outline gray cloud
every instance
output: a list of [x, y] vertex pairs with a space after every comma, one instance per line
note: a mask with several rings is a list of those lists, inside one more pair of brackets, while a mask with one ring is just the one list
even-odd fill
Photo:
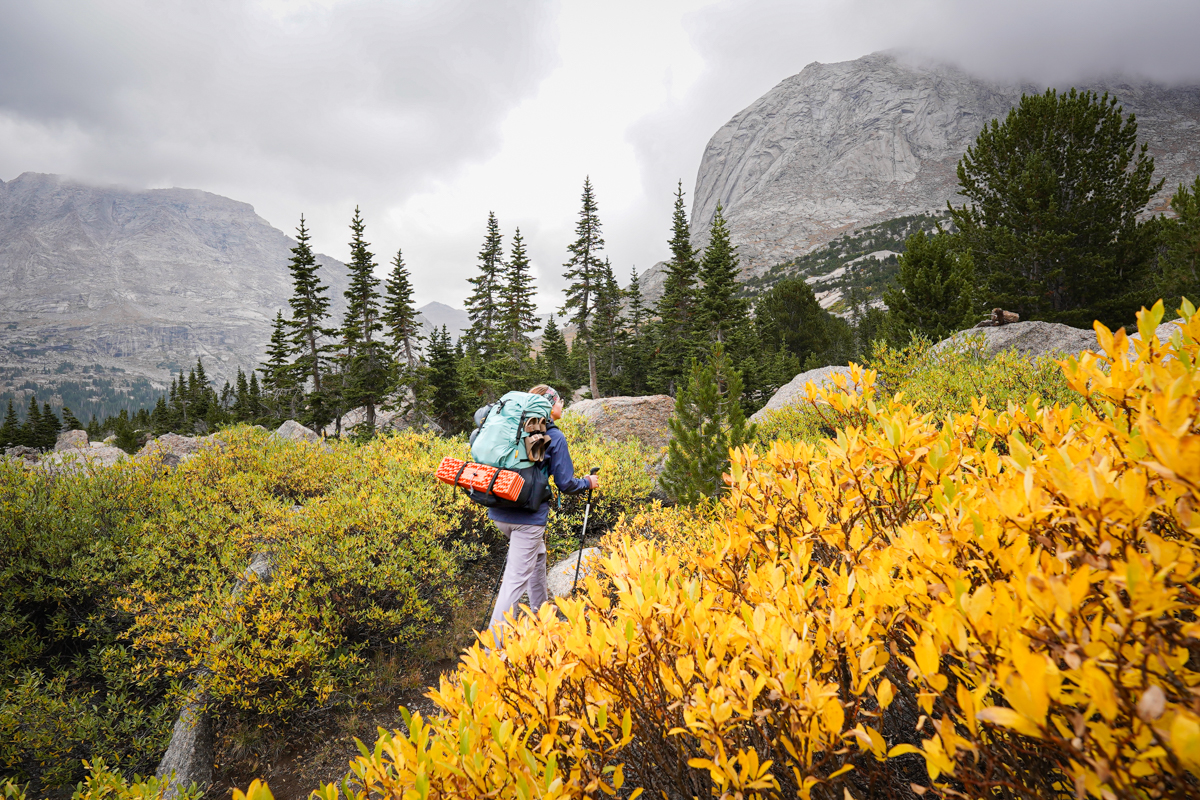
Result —
[[251, 202], [274, 224], [290, 228], [303, 210], [336, 208], [342, 228], [355, 202], [382, 210], [467, 161], [485, 159], [498, 145], [498, 125], [511, 107], [529, 94], [556, 61], [552, 11], [547, 3], [459, 0], [431, 3], [354, 0], [329, 5], [288, 3], [281, 14], [253, 2], [51, 2], [3, 2], [0, 30], [0, 176], [8, 178], [27, 170], [62, 172], [84, 179], [148, 186], [178, 185], [202, 188]]

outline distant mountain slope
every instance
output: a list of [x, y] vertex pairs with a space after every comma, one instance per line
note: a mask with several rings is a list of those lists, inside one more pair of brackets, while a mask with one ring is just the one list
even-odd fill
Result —
[[[778, 85], [718, 129], [707, 145], [698, 171], [691, 222], [693, 242], [702, 244], [718, 203], [722, 204], [747, 277], [804, 254], [855, 228], [902, 216], [944, 210], [947, 200], [957, 200], [957, 161], [989, 120], [1005, 115], [1024, 93], [1042, 93], [1043, 85], [1008, 86], [994, 83], [947, 65], [911, 63], [892, 53], [877, 53], [852, 61], [833, 64], [814, 63]], [[1166, 178], [1165, 187], [1150, 204], [1161, 210], [1179, 183], [1191, 182], [1200, 171], [1200, 86], [1171, 87], [1118, 77], [1076, 86], [1114, 95], [1127, 113], [1136, 113], [1139, 139], [1148, 143], [1156, 165], [1156, 178]]]
[[427, 337], [436, 329], [446, 326], [453, 341], [457, 341], [462, 332], [470, 328], [470, 320], [468, 314], [465, 310], [455, 308], [439, 302], [433, 301], [417, 309], [421, 317], [423, 328], [423, 334]]
[[[0, 392], [30, 381], [45, 386], [67, 382], [88, 385], [99, 372], [115, 383], [102, 391], [117, 392], [122, 384], [165, 385], [172, 372], [186, 371], [202, 356], [209, 376], [219, 383], [262, 361], [276, 310], [286, 311], [292, 283], [286, 266], [294, 240], [256, 215], [250, 205], [205, 192], [185, 189], [139, 190], [84, 185], [62, 176], [26, 173], [0, 186]], [[320, 255], [323, 276], [339, 315], [348, 278], [343, 264]]]
[[[989, 120], [1006, 115], [1024, 93], [1042, 93], [1045, 85], [1000, 85], [948, 65], [913, 62], [894, 53], [878, 53], [835, 64], [814, 63], [782, 82], [734, 116], [713, 135], [703, 153], [692, 198], [691, 231], [693, 244], [703, 247], [717, 204], [721, 204], [740, 256], [745, 280], [766, 274], [767, 270], [811, 253], [847, 233], [889, 220], [944, 210], [948, 201], [958, 202], [956, 164]], [[1139, 138], [1147, 143], [1165, 187], [1151, 202], [1151, 210], [1161, 213], [1179, 183], [1190, 183], [1200, 171], [1200, 86], [1173, 87], [1118, 77], [1077, 86], [1115, 95], [1126, 113], [1136, 113]], [[665, 264], [659, 263], [641, 276], [642, 289], [650, 301], [660, 296]]]

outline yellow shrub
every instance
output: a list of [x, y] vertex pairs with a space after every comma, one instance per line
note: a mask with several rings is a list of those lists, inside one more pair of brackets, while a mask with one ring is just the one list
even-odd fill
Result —
[[[667, 535], [648, 537], [633, 517], [583, 599], [522, 619], [501, 652], [473, 648], [430, 695], [445, 713], [428, 721], [414, 715], [406, 732], [386, 733], [354, 763], [351, 781], [322, 788], [322, 797], [579, 797], [647, 790], [650, 796], [807, 797], [1003, 796], [1195, 797], [1200, 786], [1200, 639], [1197, 538], [1200, 533], [1200, 316], [1187, 306], [1184, 324], [1165, 351], [1153, 336], [1162, 304], [1139, 316], [1140, 343], [1096, 326], [1105, 353], [1063, 361], [1064, 374], [1084, 405], [1044, 407], [1035, 400], [997, 412], [982, 406], [938, 424], [904, 404], [839, 392], [822, 393], [836, 412], [866, 417], [820, 449], [806, 443], [777, 442], [768, 453], [735, 452], [724, 511], [701, 538], [671, 537], [671, 517], [656, 511], [650, 524]], [[869, 388], [875, 377], [855, 368], [854, 378]]]

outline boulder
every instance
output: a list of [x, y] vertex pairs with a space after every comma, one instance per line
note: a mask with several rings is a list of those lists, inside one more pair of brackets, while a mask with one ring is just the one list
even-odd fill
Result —
[[37, 464], [41, 456], [40, 450], [22, 445], [5, 448], [4, 453], [5, 458], [23, 461], [26, 465], [33, 465]]
[[[570, 595], [574, 584], [577, 564], [580, 558], [580, 551], [576, 550], [552, 567], [547, 570], [547, 594], [550, 599]], [[582, 563], [579, 569], [579, 578], [581, 583], [586, 575], [596, 570], [601, 552], [600, 547], [587, 547], [582, 552]]]
[[665, 447], [670, 439], [668, 422], [674, 411], [674, 399], [667, 395], [652, 395], [637, 397], [613, 397], [596, 400], [583, 400], [573, 403], [565, 413], [580, 415], [589, 420], [600, 435], [610, 440], [621, 440], [633, 438], [654, 449]]
[[[427, 431], [439, 435], [444, 434], [444, 430], [434, 421], [425, 414], [418, 411], [412, 411], [405, 413], [395, 410], [386, 410], [376, 407], [375, 429], [377, 433], [394, 432], [409, 430]], [[342, 416], [341, 429], [343, 434], [366, 420], [366, 407], [359, 407], [348, 412]], [[337, 435], [337, 427], [335, 423], [331, 423], [323, 429], [324, 436], [329, 437]]]
[[70, 449], [89, 448], [89, 440], [87, 432], [83, 430], [72, 430], [59, 433], [54, 450], [59, 451]]
[[290, 440], [307, 442], [316, 444], [322, 441], [321, 437], [315, 432], [295, 421], [289, 419], [277, 428], [272, 437]]
[[972, 338], [981, 338], [983, 343], [982, 353], [988, 357], [992, 357], [1005, 350], [1014, 349], [1030, 359], [1049, 354], [1064, 356], [1076, 355], [1085, 350], [1097, 350], [1098, 344], [1094, 331], [1076, 328], [1061, 324], [1042, 321], [1026, 321], [984, 328], [975, 328], [958, 332], [934, 346], [935, 350], [965, 347]]
[[[765, 406], [750, 416], [749, 421], [754, 423], [761, 422], [772, 412], [791, 406], [799, 406], [807, 401], [806, 385], [810, 382], [814, 383], [818, 389], [827, 386], [834, 386], [834, 376], [839, 374], [850, 375], [849, 366], [826, 366], [798, 374], [787, 384], [777, 390]], [[850, 382], [851, 387], [856, 386]]]
[[55, 473], [63, 473], [74, 472], [89, 466], [109, 467], [129, 458], [129, 455], [119, 448], [105, 445], [99, 447], [77, 448], [53, 452], [41, 459], [39, 463], [39, 467]]
[[182, 436], [174, 433], [167, 433], [149, 441], [138, 452], [138, 457], [144, 457], [159, 453], [165, 456], [171, 455], [180, 460], [187, 458], [200, 450], [202, 445], [200, 441], [195, 438]]

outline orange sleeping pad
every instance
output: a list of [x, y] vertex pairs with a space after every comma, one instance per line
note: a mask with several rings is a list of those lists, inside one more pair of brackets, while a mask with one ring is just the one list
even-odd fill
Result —
[[495, 495], [504, 499], [512, 501], [518, 500], [525, 480], [515, 471], [502, 469], [450, 457], [444, 457], [440, 464], [436, 473], [437, 479], [448, 484]]

